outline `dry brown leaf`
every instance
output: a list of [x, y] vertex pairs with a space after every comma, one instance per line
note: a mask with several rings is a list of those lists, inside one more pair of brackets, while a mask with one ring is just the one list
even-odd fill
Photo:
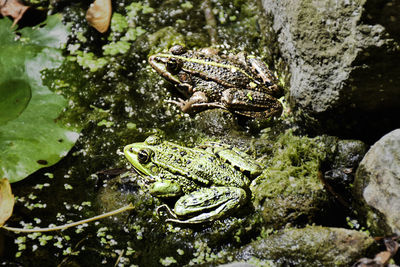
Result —
[[387, 265], [389, 261], [392, 257], [391, 253], [388, 251], [383, 251], [379, 253], [375, 256], [375, 259], [374, 257], [375, 262], [379, 263], [385, 266], [386, 265]]
[[12, 214], [14, 203], [14, 197], [11, 191], [11, 187], [9, 182], [8, 179], [4, 178], [0, 180], [0, 226], [2, 226], [8, 219]]
[[[399, 248], [399, 244], [397, 241], [399, 238], [399, 236], [393, 236], [391, 237], [375, 237], [375, 240], [378, 241], [383, 239], [384, 243], [386, 247], [386, 251], [379, 252], [379, 253], [375, 255], [374, 259], [366, 258], [362, 258], [357, 261], [352, 267], [383, 267], [388, 266], [388, 263], [397, 252]], [[396, 266], [398, 265], [394, 265], [392, 266]]]
[[14, 27], [22, 17], [26, 11], [29, 7], [24, 5], [17, 0], [0, 0], [0, 14], [3, 16], [8, 16], [12, 17], [14, 21], [13, 22], [12, 27]]
[[111, 0], [95, 0], [90, 6], [86, 14], [86, 19], [91, 26], [101, 33], [103, 33], [107, 31], [110, 24], [111, 17], [112, 11]]

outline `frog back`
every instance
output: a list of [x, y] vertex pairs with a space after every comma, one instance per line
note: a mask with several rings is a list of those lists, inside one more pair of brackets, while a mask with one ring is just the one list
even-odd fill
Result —
[[168, 142], [164, 142], [161, 144], [152, 148], [154, 152], [153, 161], [156, 164], [161, 168], [170, 172], [187, 178], [197, 183], [209, 186], [213, 185], [226, 186], [245, 187], [250, 183], [249, 179], [240, 172], [236, 170], [233, 166], [226, 162], [221, 161], [217, 156], [204, 150], [196, 148], [190, 148], [184, 147]]
[[175, 57], [182, 61], [182, 71], [206, 81], [213, 81], [226, 88], [248, 88], [250, 83], [260, 84], [252, 75], [250, 71], [241, 64], [216, 55], [206, 55], [196, 52], [189, 52], [184, 55]]

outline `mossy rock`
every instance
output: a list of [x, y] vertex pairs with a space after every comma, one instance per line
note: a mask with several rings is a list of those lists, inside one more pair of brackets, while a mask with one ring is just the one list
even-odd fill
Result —
[[276, 263], [273, 266], [351, 266], [351, 264], [368, 254], [375, 248], [375, 243], [373, 238], [365, 233], [341, 228], [335, 228], [316, 226], [308, 226], [301, 229], [296, 229], [292, 228], [283, 230], [269, 236], [263, 239], [253, 242], [242, 248], [233, 256], [236, 260], [259, 265], [259, 263], [268, 261]]
[[323, 184], [320, 180], [319, 175], [320, 162], [326, 158], [326, 147], [322, 138], [312, 138], [295, 136], [289, 131], [281, 134], [273, 145], [271, 152], [273, 156], [270, 161], [266, 163], [267, 167], [265, 171], [251, 184], [251, 188], [253, 196], [253, 204], [257, 210], [261, 211], [266, 224], [275, 228], [279, 228], [288, 223], [301, 223], [299, 224], [312, 223], [316, 216], [321, 214], [321, 210], [328, 205], [329, 198]]

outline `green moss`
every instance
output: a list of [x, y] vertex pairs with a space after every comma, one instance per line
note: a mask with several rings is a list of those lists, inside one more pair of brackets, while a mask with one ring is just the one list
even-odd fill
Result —
[[328, 196], [325, 191], [323, 186], [318, 177], [320, 163], [326, 156], [325, 147], [319, 138], [314, 138], [302, 137], [293, 135], [291, 131], [287, 131], [279, 136], [276, 141], [272, 143], [272, 148], [270, 152], [273, 157], [266, 163], [267, 169], [252, 183], [251, 188], [253, 195], [253, 203], [255, 207], [261, 211], [265, 222], [269, 226], [274, 227], [280, 227], [290, 222], [312, 223], [315, 217], [320, 215], [320, 211], [328, 202]]
[[[241, 253], [251, 251], [250, 255], [253, 255], [260, 259], [269, 259], [275, 261], [283, 258], [289, 265], [300, 266], [349, 266], [355, 261], [366, 254], [366, 252], [374, 245], [374, 239], [366, 234], [351, 230], [339, 228], [333, 228], [317, 226], [307, 226], [304, 228], [287, 228], [263, 239], [254, 242], [249, 245], [252, 249], [245, 248]], [[247, 263], [253, 263], [249, 259]]]
[[268, 164], [267, 170], [253, 183], [253, 188], [257, 191], [262, 191], [263, 197], [274, 197], [278, 195], [288, 196], [294, 194], [306, 194], [311, 190], [321, 190], [323, 186], [318, 179], [318, 172], [321, 159], [325, 158], [324, 145], [317, 139], [313, 139], [305, 137], [294, 136], [290, 131], [281, 135], [275, 143], [272, 150], [273, 158]]

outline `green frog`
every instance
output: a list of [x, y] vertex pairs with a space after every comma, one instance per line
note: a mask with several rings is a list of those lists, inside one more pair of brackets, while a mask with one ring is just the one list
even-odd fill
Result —
[[161, 205], [171, 214], [167, 221], [178, 223], [195, 224], [213, 220], [223, 217], [246, 203], [248, 199], [250, 178], [257, 176], [261, 173], [261, 167], [245, 153], [233, 147], [219, 143], [211, 142], [206, 142], [197, 147], [192, 148], [181, 146], [177, 144], [163, 140], [156, 136], [150, 136], [143, 142], [135, 143], [125, 146], [124, 151], [125, 156], [137, 172], [144, 177], [146, 186], [151, 194], [160, 198], [178, 198], [172, 211], [167, 205]]
[[209, 48], [202, 49], [194, 51], [187, 51], [182, 45], [176, 45], [170, 48], [169, 53], [159, 53], [149, 57], [149, 63], [162, 77], [176, 85], [176, 87], [186, 100], [169, 101], [178, 105], [184, 113], [198, 112], [206, 109], [215, 108], [220, 108], [225, 109], [237, 114], [252, 118], [261, 118], [278, 117], [282, 112], [282, 105], [277, 98], [283, 93], [278, 80], [262, 61], [243, 52], [236, 55], [227, 55], [221, 54], [216, 50]]

